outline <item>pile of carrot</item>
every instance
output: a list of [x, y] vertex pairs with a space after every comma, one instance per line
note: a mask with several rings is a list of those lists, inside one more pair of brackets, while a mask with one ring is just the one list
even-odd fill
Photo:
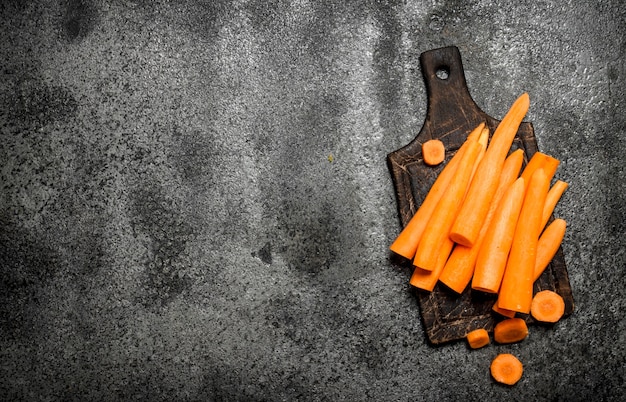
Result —
[[[530, 105], [529, 95], [525, 93], [516, 99], [491, 136], [484, 122], [475, 127], [438, 176], [421, 205], [390, 247], [391, 251], [413, 262], [414, 270], [410, 280], [411, 286], [431, 292], [439, 281], [459, 295], [469, 286], [475, 290], [499, 295], [493, 309], [508, 318], [518, 313], [530, 314], [534, 282], [543, 272], [559, 249], [565, 233], [566, 223], [563, 219], [550, 219], [557, 204], [568, 185], [559, 179], [551, 185], [560, 160], [540, 152], [533, 153], [522, 170], [525, 156], [523, 149], [511, 150], [514, 139]], [[429, 166], [441, 158], [441, 149], [430, 144], [421, 149]]]
[[[484, 122], [475, 127], [438, 176], [421, 205], [390, 247], [391, 251], [412, 261], [414, 269], [410, 281], [411, 286], [431, 292], [439, 282], [460, 295], [469, 285], [474, 290], [498, 295], [492, 309], [502, 317], [493, 330], [494, 340], [500, 344], [520, 342], [528, 336], [528, 329], [524, 318], [515, 317], [517, 313], [530, 314], [537, 322], [556, 323], [564, 313], [563, 298], [555, 292], [546, 290], [533, 294], [534, 282], [540, 277], [559, 249], [565, 234], [566, 222], [559, 218], [551, 220], [555, 207], [568, 186], [566, 182], [554, 179], [560, 160], [538, 151], [528, 158], [521, 149], [512, 150], [513, 141], [530, 106], [529, 95], [524, 92], [512, 105], [491, 136]], [[490, 368], [492, 376], [496, 381], [512, 386], [522, 377], [523, 365], [513, 354], [499, 353], [493, 361]], [[423, 161], [428, 166], [434, 166], [446, 159], [442, 143], [430, 140], [422, 148]], [[475, 349], [489, 345], [489, 333], [483, 327], [467, 332], [466, 339], [470, 348]], [[528, 161], [523, 168], [525, 156]]]

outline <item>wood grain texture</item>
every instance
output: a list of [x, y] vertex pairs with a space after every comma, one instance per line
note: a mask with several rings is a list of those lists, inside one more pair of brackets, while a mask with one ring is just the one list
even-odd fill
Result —
[[[480, 109], [471, 97], [466, 82], [460, 53], [457, 47], [452, 46], [423, 52], [420, 57], [421, 67], [426, 86], [428, 103], [426, 119], [418, 135], [410, 143], [388, 155], [387, 162], [394, 184], [401, 227], [405, 226], [416, 211], [443, 167], [457, 151], [471, 130], [484, 120], [492, 134], [500, 121]], [[422, 319], [430, 344], [440, 344], [463, 339], [468, 332], [477, 328], [484, 328], [491, 332], [495, 324], [500, 318], [491, 309], [496, 296], [474, 291], [469, 287], [459, 296], [439, 283], [432, 292], [414, 290], [419, 302]], [[562, 249], [560, 248], [552, 262], [535, 284], [535, 290], [551, 289], [563, 296], [566, 306], [565, 315], [570, 315], [575, 307]], [[530, 122], [522, 122], [510, 151], [521, 148], [525, 151], [524, 166], [538, 149], [533, 127]], [[421, 143], [433, 138], [442, 140], [446, 148], [446, 158], [443, 164], [436, 167], [427, 166], [421, 158]], [[529, 324], [534, 324], [533, 319], [529, 315], [524, 317]]]

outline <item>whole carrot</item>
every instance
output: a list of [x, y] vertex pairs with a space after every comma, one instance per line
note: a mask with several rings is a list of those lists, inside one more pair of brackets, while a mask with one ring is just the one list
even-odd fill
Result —
[[444, 195], [442, 196], [433, 213], [418, 245], [413, 262], [414, 265], [425, 270], [430, 271], [434, 270], [437, 263], [438, 254], [438, 250], [445, 238], [449, 236], [450, 228], [465, 194], [470, 178], [473, 166], [480, 152], [481, 146], [478, 142], [472, 142], [460, 162], [457, 173], [450, 183]]
[[450, 234], [452, 240], [459, 244], [470, 247], [475, 243], [481, 227], [489, 208], [490, 203], [496, 191], [502, 167], [519, 127], [529, 108], [529, 99], [528, 94], [524, 93], [515, 101], [496, 129], [486, 152], [479, 165], [466, 197], [453, 225]]
[[520, 177], [509, 188], [503, 197], [492, 221], [488, 228], [484, 240], [478, 253], [472, 284], [473, 289], [491, 293], [497, 293], [499, 289], [507, 264], [508, 257], [524, 198], [525, 186], [524, 179]]
[[498, 305], [501, 308], [527, 314], [529, 313], [533, 294], [533, 278], [540, 227], [543, 208], [550, 183], [543, 169], [538, 169], [532, 175], [525, 194], [506, 267], [499, 292]]
[[432, 186], [421, 205], [391, 245], [390, 250], [397, 254], [402, 256], [407, 259], [413, 259], [420, 239], [435, 208], [441, 197], [446, 191], [451, 181], [455, 174], [464, 153], [471, 143], [478, 141], [480, 135], [484, 127], [484, 123], [480, 123], [468, 136], [464, 143], [443, 169]]
[[503, 196], [508, 188], [516, 179], [519, 173], [523, 160], [523, 150], [519, 149], [510, 154], [506, 159], [500, 177], [498, 187], [491, 203], [489, 211], [486, 217], [478, 237], [477, 241], [472, 247], [468, 247], [461, 245], [457, 245], [452, 252], [440, 276], [440, 281], [448, 287], [458, 293], [462, 293], [472, 278], [474, 272], [477, 256], [486, 234], [489, 225]]

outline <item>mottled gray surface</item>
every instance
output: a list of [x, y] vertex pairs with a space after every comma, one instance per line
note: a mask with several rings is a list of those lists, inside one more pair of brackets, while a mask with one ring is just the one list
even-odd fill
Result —
[[[362, 1], [358, 2], [300, 1], [8, 1], [1, 2], [0, 157], [0, 400], [249, 400], [253, 401], [332, 400], [625, 400], [625, 253], [626, 13], [622, 1]], [[463, 342], [435, 348], [426, 344], [416, 299], [409, 290], [407, 269], [391, 262], [387, 249], [399, 229], [395, 199], [384, 157], [415, 137], [425, 117], [426, 96], [418, 60], [421, 51], [454, 44], [461, 50], [471, 94], [482, 109], [499, 119], [519, 93], [529, 91], [532, 104], [527, 119], [534, 123], [540, 149], [563, 160], [557, 175], [571, 185], [555, 212], [570, 223], [563, 247], [577, 304], [575, 314], [551, 328], [534, 328], [522, 344], [469, 351]], [[488, 362], [500, 351], [513, 351], [527, 368], [521, 382], [511, 389], [495, 384], [489, 377]]]

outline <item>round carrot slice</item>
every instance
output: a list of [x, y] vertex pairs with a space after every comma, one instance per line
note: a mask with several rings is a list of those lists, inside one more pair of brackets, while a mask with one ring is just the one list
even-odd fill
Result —
[[503, 353], [498, 355], [493, 359], [490, 367], [491, 375], [497, 382], [508, 385], [513, 385], [521, 379], [523, 372], [523, 365], [514, 355], [507, 353]]
[[428, 165], [437, 165], [444, 161], [445, 157], [445, 147], [442, 141], [436, 139], [432, 139], [427, 141], [422, 144], [422, 155], [424, 162]]
[[564, 299], [557, 293], [550, 290], [544, 290], [537, 293], [533, 298], [531, 305], [531, 314], [537, 321], [549, 323], [555, 323], [563, 316], [565, 308]]

